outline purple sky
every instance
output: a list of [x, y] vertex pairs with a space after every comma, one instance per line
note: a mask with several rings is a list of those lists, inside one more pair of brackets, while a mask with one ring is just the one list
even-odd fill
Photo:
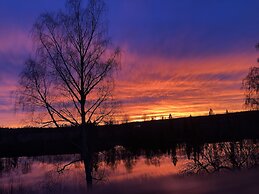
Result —
[[[254, 47], [259, 40], [259, 0], [164, 0], [107, 0], [108, 10], [107, 19], [109, 23], [109, 34], [115, 46], [120, 46], [122, 51], [122, 69], [118, 77], [117, 91], [119, 100], [123, 102], [123, 110], [133, 117], [142, 114], [166, 114], [172, 112], [179, 116], [191, 113], [203, 114], [212, 106], [221, 111], [228, 107], [234, 111], [243, 109], [243, 93], [240, 89], [242, 79], [246, 74], [249, 67], [256, 64], [257, 53]], [[10, 93], [14, 89], [25, 60], [33, 51], [33, 46], [30, 35], [30, 31], [37, 16], [44, 12], [64, 9], [65, 0], [1, 0], [0, 5], [0, 126], [9, 126], [17, 122], [18, 115], [13, 113], [13, 103]]]

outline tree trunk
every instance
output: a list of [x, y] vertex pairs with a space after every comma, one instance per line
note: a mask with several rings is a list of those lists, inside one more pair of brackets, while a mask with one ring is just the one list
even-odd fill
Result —
[[88, 192], [90, 190], [92, 190], [92, 179], [93, 181], [92, 174], [92, 155], [89, 151], [88, 153], [86, 153], [84, 161], [84, 165], [86, 177], [87, 188]]
[[81, 125], [84, 126], [86, 125], [86, 119], [85, 104], [85, 100], [83, 96], [81, 94]]
[[89, 132], [92, 130], [92, 127], [93, 126], [84, 124], [85, 125], [81, 125], [81, 148], [82, 148], [81, 152], [81, 156], [84, 162], [85, 174], [86, 176], [87, 190], [91, 190], [92, 188], [92, 170], [93, 164], [92, 157], [91, 138], [92, 138]]

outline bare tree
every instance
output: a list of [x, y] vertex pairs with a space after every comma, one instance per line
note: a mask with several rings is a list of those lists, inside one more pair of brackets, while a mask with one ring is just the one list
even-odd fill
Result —
[[145, 114], [144, 113], [142, 117], [143, 121], [146, 121], [147, 119], [147, 115]]
[[[247, 76], [243, 79], [242, 84], [242, 88], [245, 89], [245, 104], [253, 109], [258, 109], [259, 107], [259, 67], [254, 66], [256, 67], [251, 67]], [[257, 43], [256, 48], [259, 49], [259, 44], [258, 45]], [[259, 58], [258, 61], [259, 63]]]
[[123, 122], [124, 123], [128, 123], [130, 119], [130, 118], [128, 114], [127, 114], [123, 115], [122, 123]]
[[253, 109], [258, 109], [259, 107], [259, 67], [251, 67], [248, 74], [243, 81], [242, 85], [245, 90], [245, 104], [249, 106]]
[[36, 21], [33, 27], [32, 36], [36, 47], [36, 51], [34, 55], [26, 61], [26, 65], [20, 76], [17, 102], [26, 110], [34, 112], [42, 112], [48, 115], [48, 119], [41, 118], [40, 123], [46, 125], [54, 125], [58, 127], [65, 124], [74, 126], [79, 125], [84, 125], [88, 123], [100, 123], [107, 117], [112, 115], [115, 102], [112, 97], [112, 91], [114, 86], [113, 75], [119, 64], [119, 55], [120, 53], [118, 49], [112, 49], [110, 41], [107, 35], [107, 28], [104, 16], [105, 12], [105, 4], [100, 0], [89, 0], [86, 6], [82, 0], [67, 0], [65, 11], [60, 11], [56, 13], [46, 13], [41, 15]]

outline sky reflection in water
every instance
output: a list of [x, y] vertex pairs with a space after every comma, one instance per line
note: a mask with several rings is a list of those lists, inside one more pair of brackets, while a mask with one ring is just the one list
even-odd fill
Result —
[[[258, 165], [259, 159], [258, 141], [245, 140], [241, 142], [233, 142], [197, 145], [185, 144], [176, 146], [176, 148], [160, 149], [125, 149], [124, 147], [118, 146], [113, 149], [95, 154], [93, 156], [94, 163], [93, 168], [93, 193], [190, 193], [257, 193], [259, 188], [257, 181], [259, 177]], [[80, 159], [80, 155], [59, 155], [55, 156], [22, 157], [16, 158], [4, 158], [0, 159], [0, 193], [86, 193], [86, 186], [84, 166], [82, 162], [76, 162], [70, 165], [58, 174], [58, 172], [63, 166], [74, 160]]]

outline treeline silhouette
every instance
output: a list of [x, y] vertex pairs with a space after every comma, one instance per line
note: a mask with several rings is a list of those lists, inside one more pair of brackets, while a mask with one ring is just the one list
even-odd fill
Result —
[[[254, 139], [259, 138], [259, 123], [258, 119], [259, 115], [259, 111], [249, 111], [247, 112], [231, 113], [227, 114], [182, 118], [129, 123], [117, 125], [96, 126], [92, 125], [86, 126], [89, 132], [88, 137], [88, 142], [94, 150], [103, 150], [118, 145], [130, 147], [137, 147], [145, 145], [160, 146], [181, 142], [212, 142], [233, 141], [243, 139]], [[65, 127], [61, 128], [31, 128], [9, 129], [0, 129], [0, 156], [6, 156], [46, 154], [67, 153], [80, 153], [82, 148], [79, 143], [82, 132], [80, 128], [74, 127]]]

